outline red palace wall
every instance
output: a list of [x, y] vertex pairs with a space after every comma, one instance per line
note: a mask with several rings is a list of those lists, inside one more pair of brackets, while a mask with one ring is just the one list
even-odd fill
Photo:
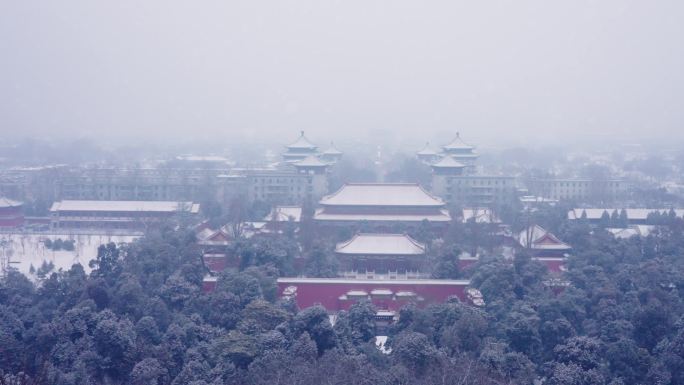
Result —
[[209, 279], [205, 278], [202, 283], [202, 291], [205, 293], [209, 293], [214, 291], [216, 287], [216, 279]]
[[[320, 304], [330, 312], [348, 310], [359, 298], [343, 300], [339, 298], [352, 290], [361, 290], [370, 294], [372, 290], [384, 289], [393, 291], [393, 296], [370, 296], [371, 302], [380, 310], [388, 310], [397, 311], [407, 303], [414, 302], [420, 306], [432, 303], [440, 303], [446, 301], [449, 297], [456, 296], [462, 301], [466, 301], [465, 290], [470, 282], [466, 281], [440, 281], [424, 280], [424, 282], [410, 281], [386, 281], [358, 280], [322, 279], [311, 279], [306, 283], [304, 279], [278, 279], [279, 296], [282, 296], [285, 289], [293, 285], [297, 288], [295, 297], [298, 307], [302, 309]], [[400, 291], [411, 291], [424, 300], [417, 300], [413, 298], [397, 298], [395, 294]]]
[[537, 261], [543, 264], [548, 268], [549, 272], [556, 273], [561, 273], [565, 264], [565, 258], [551, 257], [542, 257], [537, 259]]
[[24, 225], [24, 216], [21, 207], [7, 207], [3, 208], [0, 208], [0, 227], [8, 227], [12, 228], [16, 227], [20, 227]]

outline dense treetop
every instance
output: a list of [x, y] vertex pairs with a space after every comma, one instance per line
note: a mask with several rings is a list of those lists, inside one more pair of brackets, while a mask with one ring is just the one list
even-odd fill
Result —
[[[562, 290], [552, 290], [545, 268], [521, 252], [511, 261], [498, 256], [491, 230], [486, 225], [454, 223], [444, 238], [436, 240], [418, 230], [414, 236], [429, 243], [436, 278], [469, 276], [488, 302], [482, 309], [451, 301], [422, 308], [406, 306], [388, 332], [388, 355], [374, 347], [374, 310], [369, 302], [360, 302], [339, 315], [333, 327], [324, 308], [296, 309], [295, 304], [277, 299], [275, 278], [296, 271], [294, 256], [303, 254], [307, 275], [332, 276], [336, 267], [331, 252], [334, 239], [297, 239], [291, 232], [275, 238], [242, 240], [231, 246], [246, 257], [239, 271], [221, 274], [215, 292], [201, 294], [201, 281], [205, 273], [192, 231], [168, 227], [151, 230], [145, 237], [130, 245], [102, 245], [88, 275], [80, 265], [47, 275], [36, 285], [18, 273], [10, 272], [0, 283], [0, 384], [213, 384], [529, 384], [541, 378], [548, 384], [684, 384], [684, 239], [682, 219], [661, 217], [656, 231], [646, 238], [616, 239], [600, 228], [590, 228], [584, 221], [566, 222], [562, 208], [536, 212], [532, 221], [545, 225], [574, 248], [565, 278], [570, 284]], [[472, 249], [481, 249], [482, 258], [471, 271], [459, 271], [453, 255]], [[512, 223], [521, 227], [528, 221], [512, 212]]]

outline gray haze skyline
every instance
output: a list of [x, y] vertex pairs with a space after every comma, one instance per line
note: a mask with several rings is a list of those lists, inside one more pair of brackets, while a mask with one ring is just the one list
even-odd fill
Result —
[[557, 142], [683, 140], [684, 101], [684, 2], [673, 0], [649, 2], [631, 0], [573, 1], [561, 2], [537, 1], [345, 1], [287, 0], [274, 2], [232, 1], [123, 0], [110, 2], [70, 1], [8, 1], [0, 13], [0, 128], [7, 137], [87, 138], [117, 142], [148, 140], [173, 143], [188, 141], [235, 140], [290, 142], [303, 129], [325, 147], [321, 139], [378, 142], [388, 135], [390, 141], [443, 144], [459, 131], [473, 143], [511, 146]]

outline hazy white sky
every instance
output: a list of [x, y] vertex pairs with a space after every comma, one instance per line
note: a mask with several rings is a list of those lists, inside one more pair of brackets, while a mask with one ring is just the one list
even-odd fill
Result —
[[378, 140], [378, 133], [397, 132], [396, 136], [421, 141], [449, 136], [458, 131], [478, 143], [520, 143], [612, 134], [629, 135], [638, 140], [646, 135], [684, 137], [684, 0], [574, 0], [570, 1], [524, 0], [458, 1], [373, 0], [183, 1], [178, 0], [54, 1], [10, 0], [0, 3], [0, 130], [15, 136], [85, 136], [112, 139], [167, 137], [174, 141], [233, 135], [289, 141], [303, 128], [314, 137], [338, 139], [351, 135]]

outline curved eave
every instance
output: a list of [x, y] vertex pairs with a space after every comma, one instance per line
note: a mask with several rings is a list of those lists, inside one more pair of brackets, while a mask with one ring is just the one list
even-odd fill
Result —
[[322, 152], [322, 155], [343, 155], [343, 153], [341, 151], [334, 149], [329, 148]]
[[467, 166], [465, 165], [460, 163], [454, 164], [443, 164], [438, 163], [431, 165], [431, 167], [436, 168], [450, 168], [459, 169], [464, 168]]
[[350, 204], [328, 203], [321, 201], [318, 206], [325, 207], [348, 207], [371, 208], [375, 207], [392, 208], [403, 208], [401, 209], [410, 208], [440, 208], [440, 209], [444, 207], [444, 203], [440, 203], [420, 205], [394, 205], [374, 204], [370, 205]]
[[385, 253], [375, 252], [371, 253], [355, 252], [348, 252], [335, 250], [335, 253], [338, 254], [352, 256], [366, 256], [371, 257], [375, 256], [382, 257], [394, 256], [399, 257], [407, 257], [424, 256], [426, 251], [421, 252], [409, 253], [395, 253], [389, 252]]

